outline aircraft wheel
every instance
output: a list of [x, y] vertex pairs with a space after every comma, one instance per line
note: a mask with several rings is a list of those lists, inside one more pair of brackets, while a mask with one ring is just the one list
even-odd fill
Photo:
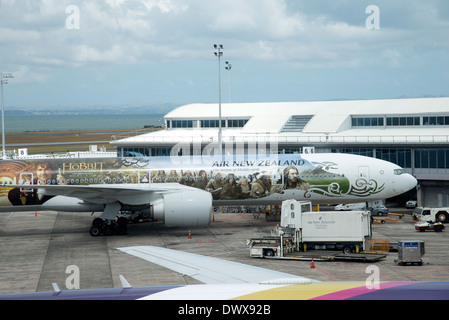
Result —
[[109, 236], [113, 234], [113, 227], [108, 225], [106, 226], [104, 226], [103, 231], [106, 236]]
[[350, 246], [345, 246], [343, 247], [343, 251], [345, 254], [349, 254], [353, 252], [353, 248]]
[[443, 223], [448, 221], [448, 215], [444, 212], [438, 212], [436, 216], [436, 220], [437, 222], [441, 222]]
[[103, 225], [104, 221], [103, 219], [99, 218], [95, 218], [92, 223], [92, 226], [95, 226], [99, 228]]
[[100, 235], [101, 233], [101, 228], [97, 226], [94, 226], [94, 225], [90, 227], [89, 232], [91, 236], [96, 237]]

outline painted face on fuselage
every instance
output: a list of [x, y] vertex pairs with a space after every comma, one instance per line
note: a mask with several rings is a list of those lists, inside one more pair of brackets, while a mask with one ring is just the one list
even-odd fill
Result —
[[39, 165], [37, 168], [36, 173], [37, 176], [40, 184], [46, 184], [48, 180], [51, 180], [52, 172], [51, 168], [47, 167], [43, 165]]
[[298, 180], [298, 171], [296, 169], [292, 168], [290, 168], [288, 172], [288, 177], [289, 181], [293, 182], [297, 182]]

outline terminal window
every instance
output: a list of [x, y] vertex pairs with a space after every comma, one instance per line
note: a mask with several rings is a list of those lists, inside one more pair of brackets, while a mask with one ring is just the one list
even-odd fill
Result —
[[423, 117], [423, 125], [444, 125], [449, 126], [449, 116], [427, 116]]
[[171, 148], [161, 147], [154, 147], [152, 148], [151, 149], [151, 155], [152, 157], [163, 156], [170, 156], [171, 154]]
[[[369, 156], [373, 157], [375, 151], [375, 157], [379, 159], [385, 160], [396, 164], [403, 168], [412, 168], [423, 169], [449, 169], [449, 149], [414, 149], [416, 150], [408, 149], [390, 149], [386, 148], [370, 149], [354, 149], [346, 148], [344, 149], [332, 149], [331, 152], [336, 153], [347, 153], [359, 155]], [[412, 151], [414, 156], [412, 161]]]
[[[222, 120], [222, 127], [225, 128], [225, 127], [230, 128], [241, 128], [245, 126], [248, 121], [247, 119], [234, 119], [230, 120]], [[219, 120], [201, 120], [201, 127], [204, 128], [218, 128], [219, 126]]]
[[420, 117], [411, 117], [404, 116], [406, 117], [387, 117], [387, 118], [386, 122], [387, 126], [420, 126]]
[[[201, 123], [201, 127], [204, 128], [218, 128], [220, 124], [219, 121], [220, 120], [202, 120]], [[226, 128], [226, 124], [225, 120], [222, 120], [221, 126], [224, 128], [225, 126]]]
[[414, 149], [415, 166], [416, 168], [435, 169], [449, 169], [449, 149]]
[[353, 127], [383, 127], [384, 125], [388, 127], [397, 127], [420, 126], [449, 126], [449, 116], [391, 116], [385, 117], [385, 122], [383, 117], [371, 117], [353, 116], [351, 121]]
[[193, 128], [193, 121], [191, 120], [171, 120], [171, 128]]
[[249, 120], [238, 119], [234, 119], [232, 120], [228, 120], [228, 127], [231, 128], [241, 128], [245, 126], [248, 121]]
[[126, 157], [148, 157], [150, 154], [150, 149], [148, 148], [141, 148], [135, 147], [137, 148], [123, 148], [123, 156]]
[[365, 127], [380, 126], [384, 126], [384, 121], [383, 117], [353, 117], [352, 120], [352, 126], [355, 127]]
[[334, 153], [346, 153], [365, 156], [372, 157], [391, 162], [396, 164], [403, 168], [412, 168], [412, 162], [411, 149], [394, 149], [380, 148], [376, 149], [368, 148], [343, 148], [341, 149], [332, 149], [331, 152]]
[[412, 168], [412, 164], [411, 149], [376, 149], [376, 158], [394, 163], [404, 168]]

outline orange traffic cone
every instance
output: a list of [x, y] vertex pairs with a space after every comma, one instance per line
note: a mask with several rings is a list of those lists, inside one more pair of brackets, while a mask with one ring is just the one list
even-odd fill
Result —
[[35, 211], [35, 217], [37, 217], [37, 211]]
[[314, 269], [315, 268], [316, 268], [314, 264], [313, 258], [312, 257], [312, 262], [310, 268]]
[[215, 222], [215, 218], [213, 214], [213, 217], [212, 222]]
[[189, 232], [188, 239], [192, 239], [190, 230]]

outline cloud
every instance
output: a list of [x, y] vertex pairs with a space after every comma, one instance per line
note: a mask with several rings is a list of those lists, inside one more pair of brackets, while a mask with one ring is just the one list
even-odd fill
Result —
[[95, 48], [84, 45], [79, 45], [81, 46], [75, 48], [76, 53], [74, 56], [74, 60], [79, 63], [96, 62], [117, 62], [123, 60], [124, 54], [123, 50], [122, 50], [121, 46], [115, 45], [111, 48], [109, 50], [103, 51], [98, 50]]
[[216, 11], [211, 25], [211, 29], [218, 32], [223, 32], [236, 35], [243, 33], [252, 38], [257, 37], [268, 39], [284, 39], [294, 37], [299, 35], [303, 28], [300, 14], [296, 12], [292, 13], [287, 12], [287, 8], [284, 1], [268, 0], [248, 0], [246, 1], [217, 1], [220, 5], [221, 9]]
[[[421, 12], [417, 14], [416, 5], [410, 4], [402, 10], [412, 19], [400, 26], [391, 21], [390, 5], [380, 6], [382, 21], [381, 30], [376, 34], [365, 28], [366, 15], [364, 6], [359, 6], [359, 23], [355, 24], [353, 18], [333, 14], [333, 10], [339, 13], [342, 7], [350, 8], [350, 3], [345, 3], [336, 9], [328, 1], [321, 2], [322, 11], [312, 10], [310, 6], [304, 8], [292, 6], [292, 1], [274, 0], [217, 0], [213, 1], [201, 0], [130, 0], [76, 1], [80, 11], [80, 30], [69, 30], [65, 29], [65, 21], [68, 17], [65, 10], [73, 1], [67, 0], [21, 0], [13, 2], [7, 0], [1, 9], [8, 18], [0, 28], [1, 42], [13, 49], [19, 42], [26, 43], [38, 57], [28, 57], [30, 64], [39, 61], [64, 61], [68, 64], [93, 63], [134, 63], [167, 59], [196, 57], [208, 54], [209, 46], [218, 41], [222, 41], [224, 45], [242, 58], [249, 56], [255, 59], [299, 62], [298, 58], [312, 62], [320, 60], [325, 63], [347, 62], [347, 56], [363, 59], [365, 47], [378, 48], [380, 52], [390, 49], [399, 52], [401, 44], [408, 46], [403, 40], [412, 41], [413, 26], [426, 24], [426, 30], [448, 25], [437, 9], [445, 6], [439, 1], [439, 8], [426, 4], [421, 4]], [[431, 45], [436, 46], [444, 34], [436, 29], [438, 38]], [[421, 37], [424, 45], [432, 40]], [[394, 32], [387, 28], [392, 24]], [[9, 27], [10, 21], [16, 21]]]
[[[159, 72], [168, 72], [157, 77], [175, 78], [181, 70], [179, 66], [192, 65], [190, 70], [187, 66], [180, 78], [189, 80], [183, 83], [205, 83], [208, 75], [196, 74], [196, 70], [214, 61], [213, 43], [222, 43], [225, 48], [225, 58], [235, 62], [233, 73], [239, 71], [237, 66], [252, 65], [257, 69], [271, 68], [293, 73], [298, 70], [312, 70], [322, 72], [332, 69], [339, 70], [371, 68], [423, 68], [433, 63], [435, 55], [448, 56], [449, 46], [447, 39], [449, 8], [448, 0], [418, 1], [399, 0], [395, 1], [378, 0], [374, 3], [380, 8], [380, 30], [368, 30], [365, 24], [367, 2], [350, 0], [316, 0], [312, 1], [280, 0], [79, 0], [1, 0], [0, 5], [0, 44], [2, 49], [1, 70], [10, 71], [19, 70], [25, 81], [45, 81], [69, 71], [78, 70], [88, 70], [105, 67], [112, 69], [123, 66], [137, 70], [152, 70], [156, 65]], [[66, 20], [71, 18], [65, 9], [72, 4], [79, 8], [79, 29], [66, 28]], [[154, 83], [159, 79], [153, 74], [145, 74]]]

